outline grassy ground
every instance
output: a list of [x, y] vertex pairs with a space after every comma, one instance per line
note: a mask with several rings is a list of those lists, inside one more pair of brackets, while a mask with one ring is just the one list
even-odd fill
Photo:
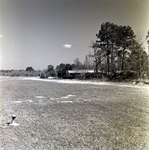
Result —
[[[14, 103], [16, 97], [13, 87], [13, 91], [9, 85], [5, 90], [1, 91], [7, 98], [1, 96], [1, 105], [0, 112], [1, 116], [0, 121], [0, 147], [8, 150], [13, 149], [51, 149], [91, 149], [95, 150], [100, 149], [145, 149], [149, 148], [149, 94], [148, 96], [149, 91], [145, 91], [141, 89], [131, 88], [89, 86], [88, 88], [83, 85], [76, 87], [80, 88], [75, 92], [80, 92], [77, 97], [70, 97], [69, 100], [73, 103], [58, 103], [57, 101], [53, 101], [49, 99], [37, 98], [33, 95], [28, 92], [34, 93], [30, 90], [27, 90], [29, 86], [34, 87], [35, 95], [39, 93], [37, 86], [31, 83], [26, 87], [21, 84], [15, 84], [15, 87], [20, 89], [17, 99], [19, 99], [18, 103]], [[5, 125], [11, 118], [11, 113], [13, 112], [17, 115], [16, 122], [21, 124], [17, 127]], [[21, 91], [28, 94], [32, 101], [24, 101], [23, 95]], [[6, 99], [11, 98], [12, 103], [7, 103]], [[47, 92], [43, 88], [42, 95]], [[90, 91], [89, 94], [87, 94], [87, 90], [91, 90]], [[72, 87], [68, 86], [65, 90]], [[8, 91], [12, 91], [12, 93], [8, 93]], [[9, 94], [13, 94], [10, 97]]]

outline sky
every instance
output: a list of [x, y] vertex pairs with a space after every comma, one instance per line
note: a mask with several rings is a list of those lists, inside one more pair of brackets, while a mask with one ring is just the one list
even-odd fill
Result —
[[145, 38], [149, 29], [149, 0], [0, 0], [0, 69], [25, 69], [29, 66], [33, 67], [35, 70], [39, 69], [41, 70], [46, 69], [48, 65], [52, 65], [55, 67], [61, 63], [74, 63], [74, 59], [78, 58], [83, 63], [86, 55], [94, 51], [90, 47], [92, 41], [96, 41], [96, 35], [99, 31], [102, 23], [109, 22], [119, 25], [129, 25], [133, 30], [135, 34], [141, 37], [143, 43], [147, 52], [147, 44]]

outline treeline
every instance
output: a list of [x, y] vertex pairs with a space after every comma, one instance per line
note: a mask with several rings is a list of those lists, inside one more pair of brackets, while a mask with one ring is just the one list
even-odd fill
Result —
[[67, 74], [68, 70], [77, 70], [90, 69], [94, 69], [94, 62], [92, 58], [91, 58], [87, 55], [86, 55], [84, 63], [81, 63], [79, 60], [79, 58], [74, 59], [74, 63], [73, 64], [67, 63], [62, 63], [56, 66], [56, 67], [55, 69], [53, 65], [48, 65], [46, 70], [45, 68], [41, 73], [41, 76], [39, 77], [44, 78], [52, 77], [67, 78], [71, 78], [73, 77]]
[[[63, 64], [63, 63], [57, 66], [56, 69], [59, 72], [64, 72], [68, 70], [90, 69], [94, 69], [95, 71], [95, 76], [91, 75], [91, 77], [98, 78], [106, 77], [111, 80], [124, 80], [126, 79], [131, 80], [136, 79], [136, 80], [140, 79], [145, 79], [149, 78], [149, 59], [148, 55], [145, 50], [141, 41], [134, 33], [134, 32], [130, 26], [120, 26], [113, 23], [107, 22], [102, 24], [101, 23], [101, 27], [99, 31], [96, 35], [97, 40], [95, 41], [97, 42], [92, 42], [91, 46], [89, 47], [93, 48], [93, 53], [91, 54], [86, 55], [85, 59], [84, 64], [81, 63], [78, 58], [74, 60], [74, 64], [70, 65], [71, 64]], [[148, 45], [149, 43], [149, 30], [146, 37]]]
[[29, 77], [27, 76], [31, 77], [29, 76], [34, 76], [35, 77], [40, 76], [40, 75], [42, 71], [40, 70], [35, 70], [31, 67], [28, 67], [24, 70], [13, 70], [15, 69], [9, 70], [0, 70], [0, 76], [9, 76], [13, 77], [24, 76]]
[[[72, 64], [62, 63], [56, 66], [56, 68], [52, 65], [48, 65], [47, 68], [41, 71], [40, 70], [36, 71], [32, 67], [28, 67], [24, 70], [1, 70], [0, 75], [19, 76], [40, 76], [40, 78], [57, 77], [66, 78], [70, 78], [70, 75], [67, 74], [68, 70], [84, 70], [88, 69], [89, 70], [94, 69], [94, 73], [88, 74], [87, 78], [100, 78], [105, 77], [111, 80], [123, 80], [127, 79], [130, 80], [134, 79], [138, 80], [145, 79], [149, 78], [149, 58], [141, 42], [135, 34], [130, 26], [120, 26], [109, 22], [101, 24], [101, 27], [99, 31], [96, 35], [96, 41], [91, 43], [90, 47], [92, 48], [93, 52], [85, 56], [84, 63], [80, 62], [78, 58], [74, 59], [74, 63]], [[149, 32], [148, 30], [146, 38], [148, 45], [149, 43]], [[84, 79], [87, 77], [85, 76], [82, 78]], [[76, 75], [72, 77], [77, 77]]]
[[[134, 79], [134, 78], [138, 79], [147, 78], [149, 75], [149, 61], [148, 56], [146, 52], [143, 47], [142, 43], [138, 40], [131, 27], [127, 26], [119, 26], [115, 24], [108, 22], [101, 24], [101, 28], [99, 31], [96, 35], [97, 39], [96, 42], [92, 43], [91, 47], [94, 49], [94, 53], [92, 56], [95, 60], [95, 68], [97, 76], [98, 78], [98, 70], [100, 70], [106, 74], [108, 78], [113, 79], [119, 78], [124, 79]], [[148, 39], [148, 34], [147, 37]]]

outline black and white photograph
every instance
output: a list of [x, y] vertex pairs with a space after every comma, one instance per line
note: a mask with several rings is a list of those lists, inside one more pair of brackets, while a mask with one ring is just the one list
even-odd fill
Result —
[[149, 149], [149, 0], [0, 0], [0, 150], [145, 150]]

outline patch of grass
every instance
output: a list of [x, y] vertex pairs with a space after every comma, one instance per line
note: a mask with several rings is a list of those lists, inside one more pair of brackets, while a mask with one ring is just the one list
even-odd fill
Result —
[[[1, 125], [5, 126], [7, 121], [10, 119], [12, 113], [17, 115], [16, 122], [21, 125], [17, 127], [9, 126], [5, 128], [0, 128], [0, 144], [1, 148], [8, 149], [67, 149], [65, 150], [72, 149], [91, 149], [95, 150], [102, 149], [145, 149], [149, 148], [149, 116], [148, 103], [149, 105], [148, 93], [144, 94], [144, 91], [140, 89], [120, 87], [87, 85], [67, 85], [63, 84], [57, 85], [51, 85], [47, 83], [32, 81], [10, 81], [2, 85], [1, 90], [2, 93], [1, 98], [0, 113], [2, 117], [0, 119]], [[60, 98], [71, 93], [73, 96], [73, 91], [75, 91], [76, 96], [67, 98], [74, 103], [59, 103], [55, 100], [49, 99], [52, 97], [59, 97], [59, 101], [64, 99]], [[43, 99], [35, 98], [39, 95], [46, 97]], [[10, 103], [17, 100], [23, 103]], [[31, 99], [31, 102], [26, 101], [26, 99]], [[90, 101], [84, 101], [84, 99], [89, 99]], [[57, 94], [53, 94], [54, 89]], [[12, 85], [16, 86], [14, 89]], [[56, 89], [53, 87], [56, 86]]]

